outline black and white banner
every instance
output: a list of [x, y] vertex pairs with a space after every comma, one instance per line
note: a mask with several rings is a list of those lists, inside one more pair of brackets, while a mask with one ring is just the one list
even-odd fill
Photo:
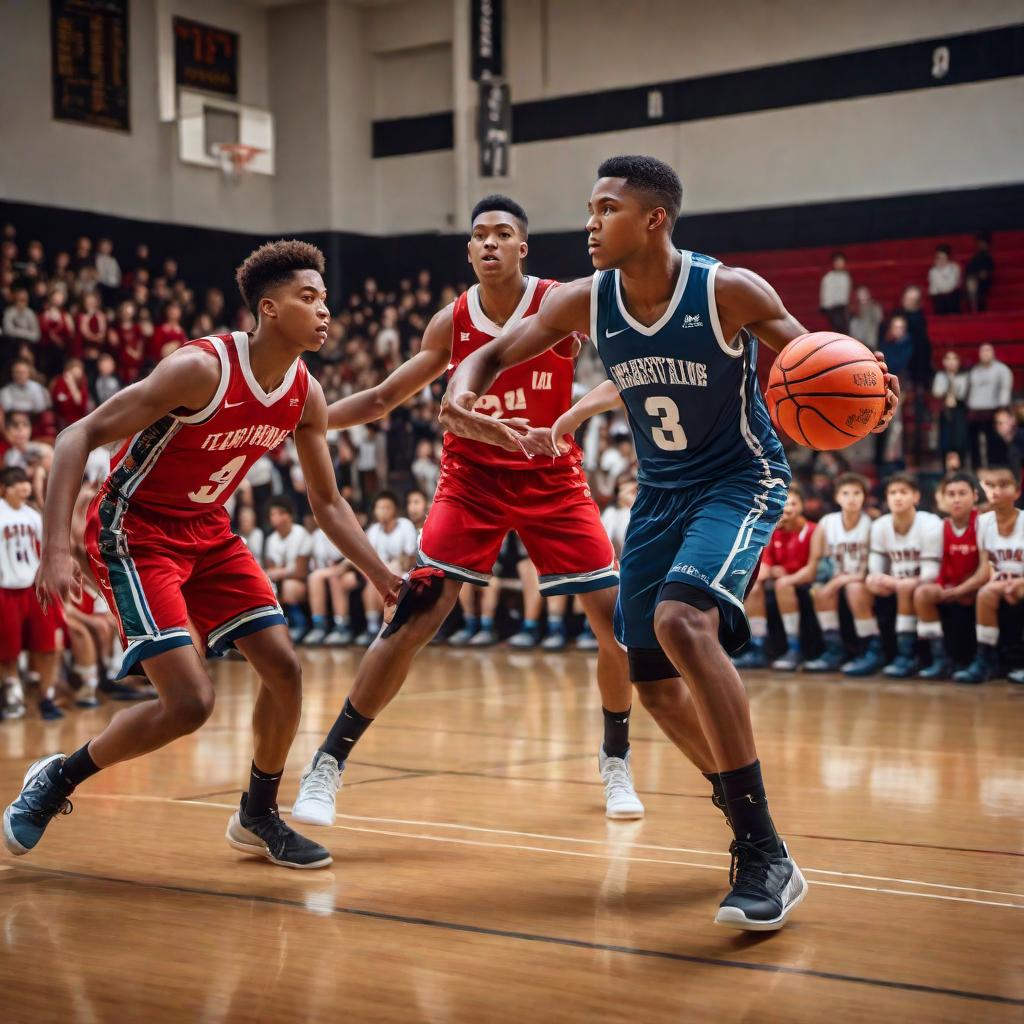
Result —
[[489, 78], [499, 78], [504, 74], [503, 57], [503, 0], [472, 0], [471, 29], [472, 64], [472, 76], [474, 81], [479, 81]]
[[504, 83], [483, 80], [479, 86], [479, 101], [478, 124], [479, 170], [480, 176], [485, 178], [506, 177], [509, 173], [509, 162], [512, 138], [511, 125], [511, 103], [509, 86]]

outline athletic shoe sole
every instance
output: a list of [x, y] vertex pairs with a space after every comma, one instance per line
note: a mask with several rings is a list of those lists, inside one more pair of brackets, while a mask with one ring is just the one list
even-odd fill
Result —
[[720, 907], [715, 918], [715, 923], [722, 926], [744, 931], [768, 932], [780, 930], [783, 926], [787, 917], [807, 897], [808, 885], [798, 867], [794, 867], [794, 874], [800, 878], [802, 885], [801, 891], [776, 918], [764, 921], [749, 919], [736, 907]]
[[299, 823], [317, 827], [332, 827], [335, 823], [336, 815], [333, 815], [328, 818], [322, 816], [316, 817], [310, 812], [297, 811], [294, 806], [289, 816], [292, 821]]
[[241, 825], [237, 811], [230, 820], [225, 836], [229, 845], [241, 852], [256, 856], [262, 856], [276, 865], [288, 868], [303, 870], [317, 869], [329, 866], [333, 863], [333, 858], [329, 855], [321, 860], [303, 864], [280, 860], [274, 857], [264, 842], [239, 839], [232, 835], [232, 831], [236, 826], [241, 831], [251, 835]]
[[637, 811], [620, 811], [606, 810], [606, 818], [613, 820], [634, 820], [643, 819], [645, 815], [645, 809], [641, 808]]

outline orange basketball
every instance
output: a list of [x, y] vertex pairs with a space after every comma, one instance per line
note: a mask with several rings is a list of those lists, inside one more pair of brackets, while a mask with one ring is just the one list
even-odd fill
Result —
[[804, 335], [790, 342], [779, 355], [772, 367], [765, 395], [771, 417], [775, 425], [800, 444], [816, 450], [833, 450], [847, 447], [868, 434], [877, 424], [884, 410], [886, 390], [882, 371], [874, 354], [858, 340], [831, 332], [817, 332]]

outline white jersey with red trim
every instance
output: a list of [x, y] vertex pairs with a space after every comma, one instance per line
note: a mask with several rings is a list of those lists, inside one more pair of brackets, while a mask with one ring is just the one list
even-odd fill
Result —
[[992, 510], [979, 515], [977, 522], [977, 547], [985, 552], [997, 578], [1019, 577], [1024, 576], [1024, 511], [1017, 510], [1015, 522], [1009, 534], [1005, 535], [1000, 532], [995, 511]]
[[0, 589], [24, 589], [33, 585], [40, 561], [40, 550], [42, 534], [42, 520], [38, 511], [26, 504], [16, 509], [0, 498]]

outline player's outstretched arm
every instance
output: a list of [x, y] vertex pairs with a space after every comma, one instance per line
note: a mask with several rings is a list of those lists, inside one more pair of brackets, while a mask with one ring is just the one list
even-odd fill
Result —
[[435, 314], [428, 325], [419, 352], [396, 368], [386, 379], [376, 386], [335, 402], [328, 406], [327, 426], [331, 429], [344, 429], [380, 419], [415, 395], [442, 375], [451, 361], [453, 315], [451, 304]]
[[[723, 338], [727, 344], [745, 327], [776, 352], [780, 352], [791, 341], [808, 331], [788, 312], [774, 288], [759, 275], [747, 269], [721, 266], [716, 274], [715, 295]], [[887, 391], [885, 410], [873, 432], [882, 432], [892, 419], [899, 401], [900, 389], [898, 378], [888, 372], [881, 353], [875, 353], [883, 373]]]
[[594, 416], [616, 409], [623, 404], [617, 389], [611, 380], [605, 380], [585, 395], [557, 419], [551, 429], [551, 437], [554, 450], [559, 454], [563, 454], [570, 448], [566, 438], [571, 439], [582, 424]]
[[70, 532], [75, 501], [80, 489], [88, 455], [94, 449], [130, 436], [173, 412], [185, 414], [202, 410], [210, 403], [218, 387], [221, 372], [220, 359], [201, 349], [189, 347], [180, 350], [161, 362], [149, 377], [120, 391], [86, 416], [63, 430], [55, 442], [53, 460], [43, 515], [43, 544], [36, 586], [40, 601], [45, 605], [51, 596], [65, 599], [81, 578], [72, 554]]
[[326, 439], [327, 407], [323, 392], [318, 382], [311, 378], [302, 417], [295, 431], [296, 448], [306, 485], [306, 491], [317, 524], [334, 544], [366, 577], [391, 606], [403, 581], [386, 567], [371, 545], [348, 503], [339, 493]]
[[471, 412], [478, 397], [489, 389], [498, 375], [504, 370], [543, 353], [573, 332], [588, 333], [590, 329], [590, 298], [592, 281], [587, 277], [550, 290], [537, 313], [524, 319], [464, 359], [451, 377], [442, 405], [440, 420], [444, 428], [459, 435], [506, 447], [510, 445], [493, 438], [495, 419]]

